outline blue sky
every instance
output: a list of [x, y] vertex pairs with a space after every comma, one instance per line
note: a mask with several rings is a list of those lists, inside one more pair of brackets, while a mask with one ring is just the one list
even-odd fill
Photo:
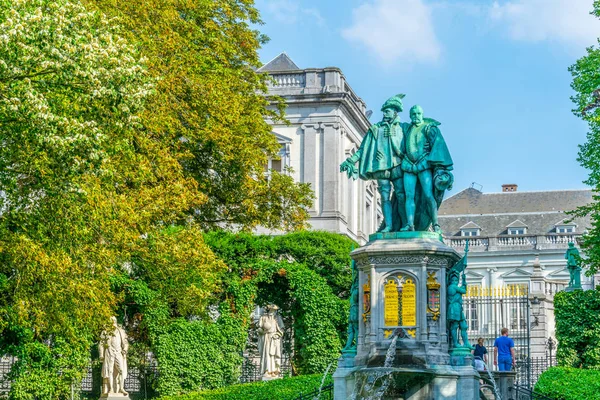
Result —
[[484, 192], [498, 192], [502, 183], [518, 183], [520, 191], [585, 188], [586, 171], [576, 162], [578, 144], [585, 142], [586, 125], [572, 114], [569, 66], [585, 53], [586, 47], [596, 44], [600, 33], [600, 21], [589, 15], [594, 0], [259, 0], [255, 1], [265, 23], [259, 29], [272, 39], [259, 53], [265, 63], [284, 50], [301, 68], [335, 66], [340, 68], [355, 91], [374, 112], [371, 122], [381, 119], [380, 106], [392, 94], [405, 93], [405, 109], [401, 118], [407, 122], [409, 106], [422, 104], [426, 116], [438, 119], [455, 163], [455, 188], [451, 194], [470, 186], [473, 181], [482, 185]]

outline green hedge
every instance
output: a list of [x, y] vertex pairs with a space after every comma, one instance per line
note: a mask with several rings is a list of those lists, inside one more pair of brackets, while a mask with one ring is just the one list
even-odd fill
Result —
[[[301, 393], [306, 394], [319, 389], [322, 379], [322, 375], [316, 374], [285, 378], [266, 382], [259, 382], [234, 385], [213, 390], [204, 391], [178, 396], [173, 396], [161, 397], [160, 400], [271, 400], [275, 399], [280, 400], [292, 400], [298, 397]], [[332, 382], [331, 376], [328, 376], [325, 381], [325, 385]]]
[[544, 372], [540, 377], [535, 387], [535, 391], [556, 400], [600, 400], [600, 371], [565, 367], [553, 367]]
[[597, 318], [600, 313], [600, 290], [587, 290], [585, 291], [562, 292], [557, 293], [554, 299], [556, 326], [556, 337], [559, 343], [557, 354], [559, 366], [591, 369], [600, 369], [600, 323]]

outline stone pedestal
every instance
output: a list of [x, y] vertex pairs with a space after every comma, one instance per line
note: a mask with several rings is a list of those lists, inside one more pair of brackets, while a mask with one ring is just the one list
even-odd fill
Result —
[[564, 289], [566, 292], [570, 292], [578, 290], [583, 290], [581, 286], [577, 287], [568, 286]]
[[516, 376], [516, 371], [495, 371], [492, 373], [497, 386], [499, 394], [502, 399], [510, 399], [516, 397], [513, 391], [514, 387], [514, 383]]
[[111, 393], [109, 394], [102, 394], [99, 399], [102, 400], [131, 400], [129, 396], [128, 395], [124, 395], [120, 393]]
[[346, 354], [339, 359], [338, 368], [334, 375], [334, 400], [360, 399], [384, 389], [386, 394], [381, 399], [394, 398], [432, 400], [442, 399], [453, 400], [477, 400], [479, 396], [479, 375], [471, 365], [470, 350], [464, 349], [463, 353], [451, 356], [449, 352], [446, 319], [446, 271], [462, 257], [455, 250], [443, 243], [439, 234], [431, 232], [398, 232], [371, 234], [370, 242], [351, 253], [359, 271], [359, 328], [356, 357]]

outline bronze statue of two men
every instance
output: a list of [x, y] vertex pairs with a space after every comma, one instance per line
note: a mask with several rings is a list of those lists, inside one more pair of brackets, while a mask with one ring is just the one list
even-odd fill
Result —
[[[384, 232], [411, 231], [427, 231], [430, 227], [437, 232], [441, 232], [437, 217], [437, 212], [446, 190], [451, 189], [453, 181], [452, 169], [453, 162], [439, 128], [440, 123], [433, 119], [424, 117], [422, 108], [416, 104], [410, 110], [411, 123], [401, 123], [398, 113], [403, 111], [402, 93], [387, 100], [382, 106], [383, 120], [371, 126], [365, 135], [359, 149], [340, 165], [340, 172], [346, 171], [349, 177], [359, 177], [364, 180], [377, 180], [384, 219], [379, 231]], [[358, 161], [358, 169], [354, 166]]]

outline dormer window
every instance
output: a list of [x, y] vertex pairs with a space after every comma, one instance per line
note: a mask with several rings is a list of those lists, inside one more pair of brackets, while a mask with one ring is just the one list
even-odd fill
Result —
[[481, 232], [481, 227], [476, 224], [472, 221], [469, 221], [468, 223], [464, 225], [460, 228], [461, 236], [465, 237], [480, 236]]
[[575, 231], [575, 227], [573, 226], [559, 226], [561, 227], [556, 227], [556, 232], [559, 233], [574, 233]]
[[527, 233], [527, 227], [523, 222], [519, 220], [515, 220], [505, 228], [508, 235], [523, 235]]
[[555, 232], [564, 234], [571, 233], [575, 233], [577, 225], [571, 222], [565, 222], [568, 220], [562, 220], [555, 224]]

